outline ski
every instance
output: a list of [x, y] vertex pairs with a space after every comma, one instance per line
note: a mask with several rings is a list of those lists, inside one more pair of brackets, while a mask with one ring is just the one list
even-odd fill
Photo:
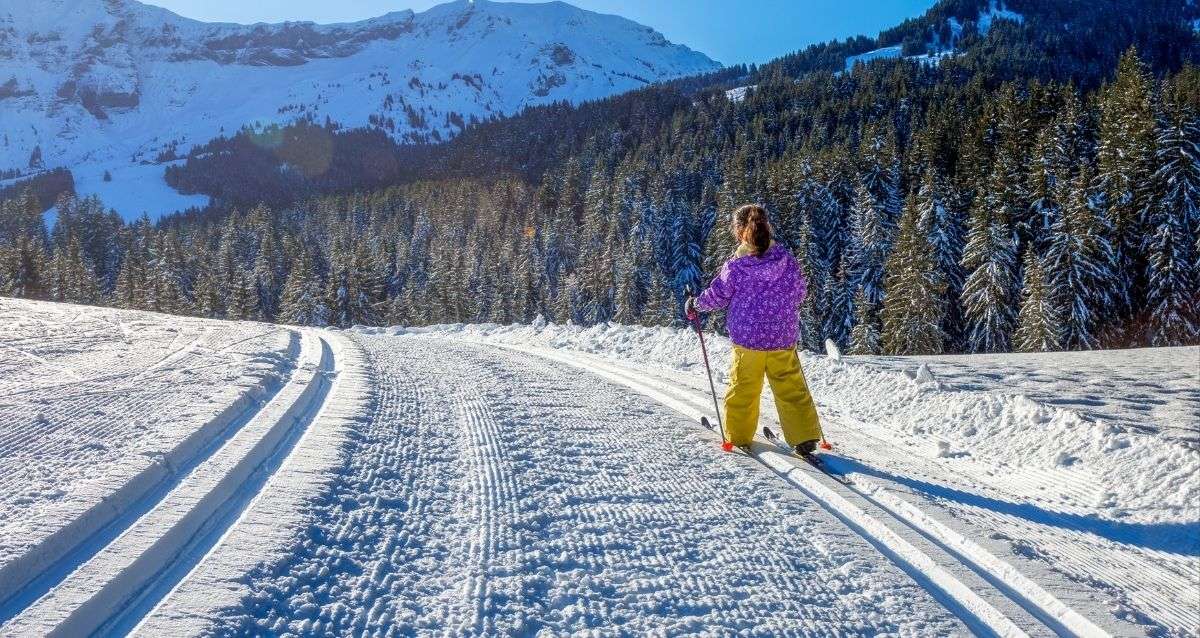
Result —
[[763, 427], [763, 433], [766, 438], [773, 443], [781, 447], [786, 448], [789, 454], [804, 461], [808, 465], [813, 468], [845, 486], [850, 486], [854, 484], [849, 478], [836, 472], [829, 468], [819, 456], [815, 454], [804, 455], [797, 452], [776, 436], [774, 432], [769, 428]]

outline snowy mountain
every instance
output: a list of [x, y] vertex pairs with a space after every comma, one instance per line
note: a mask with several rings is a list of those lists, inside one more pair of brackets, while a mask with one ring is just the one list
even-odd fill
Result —
[[359, 23], [326, 25], [303, 23], [241, 25], [198, 22], [131, 0], [0, 0], [0, 175], [10, 177], [60, 165], [73, 169], [80, 193], [96, 193], [125, 214], [158, 213], [204, 201], [178, 196], [161, 181], [163, 165], [194, 145], [243, 126], [326, 118], [348, 127], [378, 126], [400, 141], [438, 141], [452, 136], [472, 121], [514, 112], [526, 106], [557, 101], [579, 102], [626, 91], [658, 81], [720, 68], [718, 63], [686, 47], [670, 43], [657, 31], [616, 16], [594, 14], [563, 3], [525, 4], [458, 0], [421, 13], [397, 12]]

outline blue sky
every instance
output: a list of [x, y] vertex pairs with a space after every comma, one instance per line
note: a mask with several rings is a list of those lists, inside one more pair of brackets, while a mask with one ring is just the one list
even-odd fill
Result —
[[[815, 42], [861, 34], [872, 35], [909, 17], [918, 15], [934, 4], [934, 0], [569, 0], [571, 4], [594, 11], [618, 14], [657, 29], [673, 41], [693, 47], [726, 64], [745, 62], [763, 62]], [[144, 0], [194, 19], [245, 23], [262, 21], [309, 20], [323, 23], [359, 20], [402, 9], [424, 10], [441, 2], [437, 0], [211, 0]]]

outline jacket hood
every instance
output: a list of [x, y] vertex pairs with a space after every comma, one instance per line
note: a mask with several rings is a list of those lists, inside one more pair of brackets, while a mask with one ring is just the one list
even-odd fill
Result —
[[781, 277], [788, 276], [791, 271], [790, 259], [787, 250], [777, 243], [773, 243], [761, 257], [750, 254], [737, 257], [730, 263], [730, 267], [739, 271], [746, 279], [766, 283], [779, 280]]

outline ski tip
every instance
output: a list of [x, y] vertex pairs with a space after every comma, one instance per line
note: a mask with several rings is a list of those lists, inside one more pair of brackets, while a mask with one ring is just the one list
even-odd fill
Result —
[[730, 452], [734, 449], [734, 445], [729, 441], [724, 441], [721, 446], [725, 452]]
[[712, 429], [712, 424], [706, 416], [701, 416], [700, 421], [701, 425], [707, 429]]

